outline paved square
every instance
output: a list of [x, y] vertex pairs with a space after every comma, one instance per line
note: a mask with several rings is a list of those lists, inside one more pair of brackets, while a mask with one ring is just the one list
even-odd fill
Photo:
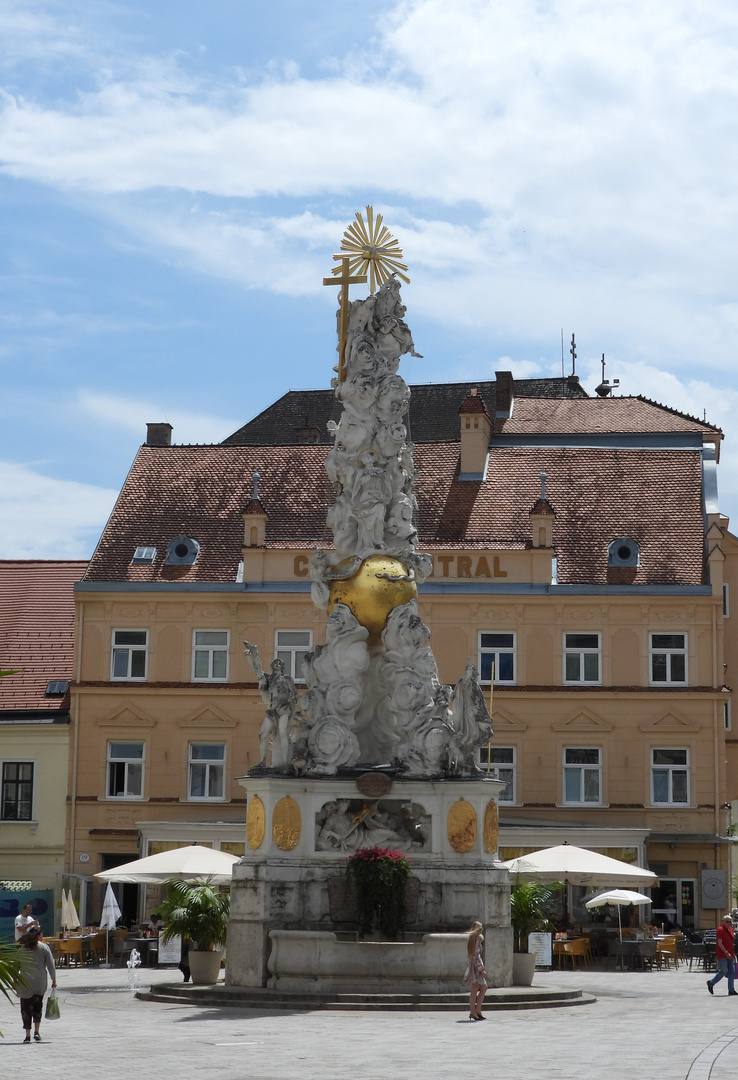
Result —
[[[216, 1009], [137, 1001], [127, 986], [126, 969], [61, 971], [58, 978], [62, 1020], [42, 1023], [42, 1044], [23, 1045], [19, 1008], [0, 999], [0, 1075], [8, 1079], [130, 1080], [132, 1076], [170, 1080], [202, 1077], [209, 1071], [219, 1079], [292, 1080], [448, 1080], [481, 1076], [496, 1080], [615, 1080], [734, 1080], [738, 1075], [738, 1002], [730, 1001], [724, 981], [710, 998], [703, 973], [682, 969], [649, 973], [591, 972], [537, 973], [536, 984], [578, 985], [598, 997], [597, 1003], [573, 1008], [497, 1013], [481, 1024], [469, 1024], [464, 1013], [301, 1012]], [[180, 979], [175, 971], [145, 971], [140, 975], [143, 986]]]

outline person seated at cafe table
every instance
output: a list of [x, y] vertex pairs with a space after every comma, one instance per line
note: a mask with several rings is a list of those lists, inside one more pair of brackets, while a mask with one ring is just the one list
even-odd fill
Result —
[[159, 915], [155, 912], [153, 912], [150, 917], [148, 928], [156, 936], [163, 928], [163, 924]]

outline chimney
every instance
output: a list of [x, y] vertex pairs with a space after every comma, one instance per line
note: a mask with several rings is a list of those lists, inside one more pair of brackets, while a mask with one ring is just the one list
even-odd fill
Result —
[[496, 387], [496, 393], [495, 412], [497, 417], [509, 417], [512, 413], [514, 394], [514, 383], [512, 372], [508, 371], [495, 371]]
[[242, 511], [242, 516], [244, 523], [244, 548], [263, 548], [265, 544], [265, 533], [268, 516], [259, 498], [258, 485], [261, 478], [257, 470], [255, 470], [252, 477], [253, 481], [253, 489], [252, 498]]
[[542, 470], [540, 474], [541, 488], [539, 497], [529, 512], [532, 531], [532, 547], [537, 548], [553, 548], [553, 527], [555, 512], [546, 495], [545, 483], [548, 475]]
[[168, 423], [147, 423], [147, 435], [145, 445], [150, 446], [161, 446], [159, 447], [171, 446], [172, 425]]
[[492, 423], [492, 419], [485, 403], [475, 387], [469, 393], [459, 410], [460, 420], [460, 437], [461, 447], [459, 479], [463, 481], [472, 480], [479, 481], [484, 479], [485, 475]]

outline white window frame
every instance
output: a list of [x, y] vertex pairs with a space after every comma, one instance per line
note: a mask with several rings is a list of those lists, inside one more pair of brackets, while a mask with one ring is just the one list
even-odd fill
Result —
[[[479, 766], [483, 774], [497, 780], [502, 780], [510, 785], [512, 798], [504, 798], [504, 792], [500, 793], [498, 800], [501, 805], [512, 805], [517, 804], [517, 746], [497, 746], [493, 744], [491, 747], [483, 746], [479, 748]], [[508, 762], [497, 762], [493, 760], [489, 763], [488, 751], [491, 751], [492, 758], [498, 752], [504, 751], [512, 753], [512, 760]], [[509, 779], [500, 775], [501, 771], [512, 774]]]
[[[223, 683], [228, 682], [229, 676], [230, 631], [226, 629], [199, 628], [192, 631], [192, 647], [191, 678], [193, 682], [212, 682]], [[225, 634], [225, 644], [199, 644], [197, 638], [199, 634]], [[215, 653], [225, 653], [225, 675], [213, 676], [213, 657]], [[205, 653], [208, 657], [208, 676], [196, 675], [197, 653]]]
[[[225, 743], [191, 741], [188, 746], [187, 799], [194, 802], [224, 802], [226, 798], [226, 792], [225, 788], [226, 774], [227, 747]], [[205, 773], [204, 789], [207, 793], [210, 786], [211, 772], [216, 770], [220, 772], [220, 781], [221, 795], [196, 795], [192, 794], [193, 782], [193, 767], [204, 767]], [[206, 747], [221, 747], [223, 752], [221, 758], [193, 758], [193, 750], [195, 746]]]
[[[0, 760], [0, 821], [3, 825], [24, 824], [30, 824], [36, 820], [34, 813], [36, 806], [36, 786], [38, 770], [36, 760], [26, 757], [13, 757]], [[26, 818], [6, 818], [2, 816], [5, 802], [5, 765], [28, 765], [32, 766], [30, 816]]]
[[[142, 801], [144, 797], [146, 746], [145, 740], [110, 739], [107, 744], [106, 755], [105, 798], [115, 801]], [[119, 794], [110, 793], [111, 783], [111, 765], [119, 765], [124, 764], [124, 791]], [[111, 756], [111, 746], [138, 746], [142, 748], [140, 757]], [[140, 793], [136, 794], [129, 791], [129, 772], [131, 765], [141, 766]]]
[[[649, 686], [668, 686], [672, 685], [685, 686], [689, 684], [689, 663], [688, 650], [689, 640], [687, 632], [651, 631], [649, 635]], [[682, 648], [666, 647], [654, 647], [654, 638], [660, 636], [682, 636], [684, 644]], [[654, 679], [654, 672], [653, 668], [654, 658], [662, 655], [666, 657], [667, 679]], [[684, 679], [671, 678], [672, 670], [672, 660], [673, 656], [684, 656]]]
[[[303, 628], [295, 628], [289, 629], [282, 628], [275, 630], [274, 643], [274, 657], [283, 661], [285, 668], [285, 673], [293, 679], [296, 684], [305, 684], [305, 678], [296, 672], [296, 661], [297, 655], [311, 651], [313, 647], [313, 631]], [[280, 635], [299, 634], [307, 635], [307, 644], [286, 644], [280, 642]]]
[[[676, 747], [660, 746], [651, 748], [650, 755], [651, 803], [655, 806], [689, 807], [691, 803], [690, 760], [690, 751], [688, 747]], [[664, 801], [657, 801], [655, 795], [655, 770], [668, 772], [667, 786], [668, 790], [668, 798]], [[654, 758], [655, 754], [660, 751], [674, 751], [683, 752], [685, 756], [684, 764], [655, 763]], [[673, 800], [673, 777], [676, 772], [685, 774], [686, 780], [686, 800]]]
[[[601, 632], [579, 630], [577, 631], [564, 631], [563, 636], [563, 658], [562, 667], [564, 684], [575, 685], [602, 685], [602, 636]], [[567, 638], [574, 635], [596, 637], [597, 647], [567, 646]], [[592, 680], [584, 677], [586, 655], [595, 655], [597, 659], [597, 678]], [[579, 678], [567, 678], [567, 659], [571, 656], [579, 656]]]
[[[562, 797], [562, 804], [570, 806], [601, 806], [603, 802], [603, 770], [602, 766], [603, 760], [602, 748], [594, 746], [565, 746], [562, 751], [562, 780], [563, 784]], [[572, 800], [567, 797], [567, 772], [579, 771], [579, 798]], [[571, 752], [575, 753], [580, 751], [596, 752], [598, 757], [597, 763], [567, 762], [567, 754]], [[598, 780], [598, 796], [596, 800], [586, 798], [586, 775], [596, 773]]]
[[724, 730], [729, 733], [732, 729], [732, 703], [730, 699], [723, 703], [723, 708]]
[[[478, 631], [478, 669], [480, 673], [480, 681], [482, 685], [490, 687], [490, 678], [484, 676], [483, 669], [486, 665], [483, 661], [483, 657], [492, 656], [494, 664], [494, 686], [516, 685], [517, 673], [517, 635], [516, 631], [486, 629]], [[483, 635], [503, 635], [512, 638], [512, 646], [498, 646], [482, 645]], [[502, 653], [512, 655], [512, 679], [501, 679], [499, 657]]]
[[[111, 638], [111, 653], [110, 676], [111, 681], [131, 681], [142, 682], [146, 681], [148, 673], [149, 630], [140, 628], [118, 628], [112, 629]], [[145, 634], [145, 644], [124, 643], [116, 644], [116, 635], [128, 633]], [[128, 652], [127, 675], [115, 675], [115, 668], [116, 653]], [[144, 675], [131, 675], [133, 653], [144, 653]]]

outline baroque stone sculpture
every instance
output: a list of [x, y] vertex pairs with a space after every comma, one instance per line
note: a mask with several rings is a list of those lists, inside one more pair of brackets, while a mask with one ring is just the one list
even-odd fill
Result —
[[[305, 775], [332, 775], [344, 767], [390, 765], [411, 776], [469, 775], [477, 770], [477, 749], [488, 742], [493, 730], [474, 666], [470, 663], [454, 691], [440, 683], [428, 631], [417, 613], [417, 586], [432, 572], [431, 556], [418, 550], [417, 503], [414, 493], [416, 472], [405, 420], [411, 393], [398, 371], [402, 354], [417, 356], [395, 274], [376, 273], [381, 286], [367, 298], [348, 303], [348, 283], [366, 278], [349, 278], [349, 258], [343, 258], [338, 326], [339, 359], [332, 385], [343, 408], [339, 421], [327, 425], [334, 441], [324, 466], [337, 496], [325, 519], [334, 537], [334, 551], [316, 550], [310, 568], [312, 600], [329, 613], [325, 643], [303, 658], [303, 672], [307, 688], [301, 700], [299, 724], [295, 696], [282, 671], [268, 676], [256, 668], [264, 700], [269, 706], [260, 737], [261, 758], [266, 759], [266, 738], [272, 735], [272, 769], [293, 769]], [[321, 843], [334, 843], [338, 809]], [[368, 246], [364, 258], [374, 277], [377, 253]], [[343, 836], [344, 845], [359, 832], [355, 827]], [[247, 645], [248, 658], [254, 663], [254, 649]]]

